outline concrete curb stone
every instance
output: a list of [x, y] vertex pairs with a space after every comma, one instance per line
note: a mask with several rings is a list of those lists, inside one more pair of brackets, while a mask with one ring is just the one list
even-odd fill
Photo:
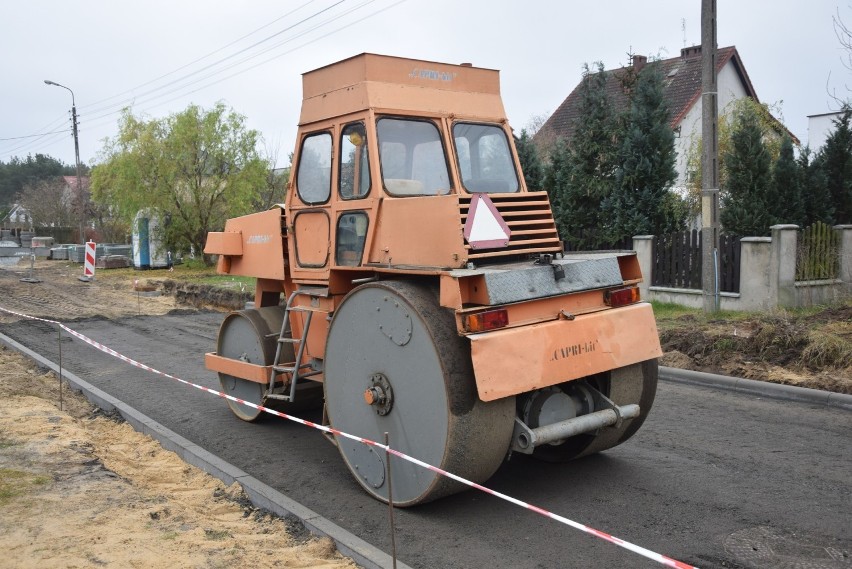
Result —
[[731, 391], [761, 396], [774, 399], [794, 401], [848, 410], [852, 410], [852, 395], [795, 386], [694, 371], [660, 366], [659, 371], [660, 379], [679, 383], [696, 384]]

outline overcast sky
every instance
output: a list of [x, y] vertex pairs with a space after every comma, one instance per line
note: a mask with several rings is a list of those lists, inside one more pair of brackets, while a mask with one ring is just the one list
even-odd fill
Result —
[[[108, 0], [6, 0], [0, 19], [0, 161], [42, 152], [73, 165], [74, 151], [70, 130], [71, 93], [43, 83], [46, 78], [73, 89], [79, 115], [81, 160], [89, 165], [96, 161], [104, 139], [116, 135], [120, 107], [131, 105], [135, 114], [157, 119], [182, 110], [191, 102], [209, 108], [220, 100], [247, 117], [248, 125], [264, 134], [266, 148], [279, 150], [279, 166], [284, 166], [293, 147], [301, 100], [301, 73], [364, 52], [451, 63], [471, 62], [477, 66], [500, 70], [503, 99], [512, 126], [519, 132], [534, 116], [552, 113], [580, 80], [582, 64], [602, 61], [608, 70], [627, 64], [629, 52], [666, 58], [677, 56], [684, 45], [700, 45], [700, 0], [501, 1], [497, 0], [316, 0], [272, 1], [148, 0], [139, 3]], [[808, 141], [807, 115], [829, 112], [836, 106], [826, 92], [829, 88], [846, 97], [852, 78], [842, 63], [845, 54], [835, 35], [831, 17], [837, 15], [852, 26], [851, 3], [832, 0], [718, 0], [718, 46], [736, 45], [760, 101], [779, 105], [784, 124], [804, 143]]]

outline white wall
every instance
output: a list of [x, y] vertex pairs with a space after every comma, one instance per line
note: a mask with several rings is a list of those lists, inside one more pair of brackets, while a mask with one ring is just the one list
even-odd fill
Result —
[[825, 143], [828, 137], [835, 129], [834, 121], [840, 117], [840, 112], [814, 115], [808, 117], [808, 145], [813, 152], [819, 151]]
[[[697, 145], [702, 135], [702, 106], [700, 96], [686, 114], [680, 125], [680, 137], [675, 139], [675, 147], [677, 154], [676, 167], [677, 175], [676, 188], [685, 189], [687, 184], [687, 160], [689, 151], [694, 139]], [[718, 98], [717, 99], [719, 117], [730, 111], [730, 103], [747, 95], [746, 90], [735, 68], [733, 61], [729, 60], [719, 73], [717, 79]]]

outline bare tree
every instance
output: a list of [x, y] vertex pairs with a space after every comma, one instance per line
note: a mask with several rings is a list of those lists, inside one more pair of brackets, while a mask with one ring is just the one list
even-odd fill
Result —
[[18, 201], [29, 213], [34, 227], [72, 227], [75, 221], [72, 191], [61, 177], [57, 177], [38, 181], [24, 186], [22, 191], [18, 196]]
[[[836, 15], [832, 17], [833, 25], [836, 37], [843, 51], [841, 58], [841, 62], [847, 70], [852, 71], [852, 31], [841, 17], [839, 7]], [[850, 106], [850, 99], [848, 95], [852, 91], [849, 85], [844, 85], [848, 96], [845, 98], [838, 96], [836, 90], [829, 85], [831, 78], [829, 73], [826, 85], [829, 96], [842, 108]]]
[[280, 151], [280, 143], [277, 142], [273, 144], [267, 144], [265, 148], [264, 157], [268, 166], [267, 174], [264, 186], [259, 189], [254, 201], [256, 210], [265, 210], [270, 208], [277, 203], [283, 203], [285, 199], [286, 186], [289, 179], [290, 166], [282, 168], [277, 167], [277, 162]]
[[131, 232], [130, 226], [125, 219], [115, 215], [110, 206], [103, 204], [93, 204], [90, 213], [90, 217], [94, 222], [97, 233], [97, 239], [105, 243], [127, 243]]
[[535, 135], [549, 118], [552, 113], [544, 112], [543, 113], [535, 114], [530, 117], [524, 128], [530, 138], [534, 137]]

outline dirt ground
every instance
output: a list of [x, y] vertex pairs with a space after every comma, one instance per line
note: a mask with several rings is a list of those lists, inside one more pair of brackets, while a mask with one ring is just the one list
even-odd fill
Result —
[[[253, 509], [238, 487], [227, 488], [128, 426], [92, 408], [82, 397], [67, 395], [61, 412], [55, 402], [56, 378], [39, 370], [21, 356], [4, 349], [0, 351], [0, 547], [4, 552], [0, 567], [122, 567], [298, 567], [321, 568], [354, 567], [352, 561], [340, 557], [329, 540], [310, 540], [301, 525]], [[708, 320], [689, 314], [658, 320], [665, 365], [852, 393], [852, 305], [848, 304], [796, 314], [778, 312], [751, 319]], [[63, 262], [37, 261], [32, 274], [42, 282], [26, 284], [19, 279], [30, 276], [29, 264], [0, 267], [0, 307], [34, 316], [65, 321], [96, 316], [109, 318], [134, 314], [156, 315], [189, 305], [226, 309], [241, 306], [246, 294], [177, 282], [166, 272], [100, 274], [92, 283], [78, 281], [82, 266]], [[0, 311], [0, 323], [20, 318]]]
[[[287, 567], [334, 569], [357, 566], [337, 552], [330, 539], [313, 539], [298, 521], [283, 519], [252, 507], [238, 485], [228, 486], [190, 465], [152, 439], [133, 430], [131, 426], [92, 407], [82, 396], [65, 391], [61, 411], [56, 403], [57, 381], [53, 373], [45, 373], [18, 354], [0, 347], [0, 551], [0, 567], [28, 568], [143, 567], [201, 568], [238, 567], [270, 568]], [[40, 262], [36, 274], [42, 283], [21, 283], [19, 278], [29, 276], [29, 267], [0, 267], [0, 306], [39, 317], [64, 320], [99, 315], [110, 317], [129, 314], [163, 314], [176, 307], [174, 296], [136, 296], [133, 282], [110, 282], [106, 279], [87, 284], [76, 280], [80, 266]], [[1, 314], [4, 321], [17, 317]]]
[[660, 364], [683, 369], [688, 369], [843, 393], [852, 394], [852, 300], [842, 304], [796, 311], [779, 310], [757, 315], [734, 316], [730, 319], [708, 318], [688, 313], [672, 319], [658, 319], [661, 343], [665, 353]]

